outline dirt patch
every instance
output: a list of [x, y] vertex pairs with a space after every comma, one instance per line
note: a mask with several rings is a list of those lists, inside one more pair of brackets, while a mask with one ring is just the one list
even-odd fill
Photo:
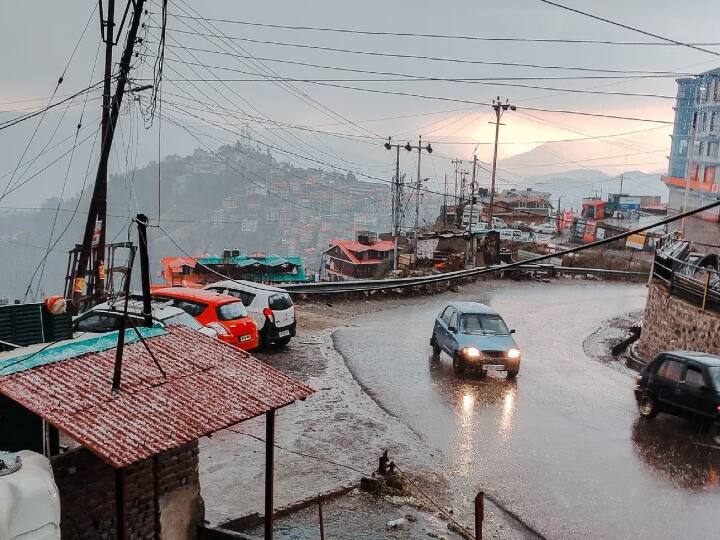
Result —
[[624, 315], [605, 321], [602, 326], [585, 339], [583, 343], [583, 348], [588, 356], [604, 363], [614, 368], [629, 373], [633, 372], [628, 366], [628, 352], [626, 351], [616, 356], [612, 353], [613, 348], [631, 335], [631, 328], [641, 320], [643, 315], [643, 311], [634, 311]]

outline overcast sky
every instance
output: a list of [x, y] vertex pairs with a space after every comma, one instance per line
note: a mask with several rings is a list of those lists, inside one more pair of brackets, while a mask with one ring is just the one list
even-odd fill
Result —
[[[533, 0], [501, 2], [456, 1], [452, 2], [364, 1], [259, 2], [170, 0], [164, 95], [161, 154], [186, 153], [201, 144], [171, 123], [173, 118], [211, 146], [238, 138], [230, 132], [240, 130], [239, 110], [256, 117], [249, 120], [252, 136], [288, 151], [344, 168], [384, 177], [389, 176], [393, 157], [381, 147], [380, 137], [431, 141], [436, 151], [425, 160], [422, 173], [438, 182], [443, 173], [452, 171], [451, 158], [471, 159], [476, 143], [479, 159], [490, 161], [494, 126], [488, 124], [492, 111], [488, 106], [367, 92], [293, 81], [293, 91], [276, 82], [220, 82], [216, 79], [259, 78], [237, 72], [269, 68], [284, 77], [314, 79], [369, 79], [372, 75], [273, 62], [279, 60], [363, 70], [409, 74], [427, 77], [474, 78], [604, 75], [572, 70], [501, 66], [353, 54], [245, 41], [221, 42], [217, 38], [185, 33], [222, 34], [247, 40], [272, 41], [373, 52], [490, 62], [504, 62], [617, 70], [700, 72], [720, 65], [720, 57], [685, 47], [493, 42], [389, 36], [372, 36], [256, 27], [225, 22], [207, 22], [175, 17], [196, 9], [203, 17], [285, 25], [304, 25], [365, 30], [498, 37], [656, 41], [651, 38]], [[552, 90], [434, 81], [336, 81], [331, 84], [483, 102], [499, 95], [520, 107], [503, 118], [501, 158], [528, 151], [544, 141], [657, 129], [626, 137], [591, 142], [554, 144], [539, 160], [613, 171], [622, 168], [656, 171], [666, 167], [670, 128], [661, 124], [528, 111], [522, 107], [569, 110], [672, 121], [672, 99], [582, 94]], [[0, 35], [1, 45], [0, 122], [25, 109], [45, 105], [90, 17], [90, 23], [69, 66], [57, 96], [69, 94], [100, 78], [102, 54], [93, 77], [92, 69], [100, 41], [95, 0], [0, 2]], [[720, 1], [618, 0], [562, 0], [568, 5], [681, 41], [719, 42]], [[652, 94], [674, 97], [676, 86], [673, 77], [661, 78], [507, 81], [556, 88]], [[29, 158], [73, 133], [84, 104], [80, 99], [64, 115], [62, 107], [46, 116], [25, 158]], [[13, 170], [38, 122], [32, 120], [0, 132], [0, 174]], [[137, 132], [139, 165], [157, 156], [157, 121], [152, 130], [137, 129], [138, 113], [129, 108], [121, 117], [128, 143]], [[65, 172], [62, 166], [54, 176], [43, 175], [16, 191], [14, 203], [24, 203], [57, 191]], [[70, 169], [69, 190], [79, 187], [87, 165], [88, 150], [80, 147]], [[97, 98], [86, 102], [83, 123], [89, 135], [100, 110]], [[357, 140], [269, 125], [266, 119], [350, 136]], [[515, 160], [504, 176], [519, 182], [529, 169]], [[146, 61], [152, 63], [158, 29], [149, 28]], [[127, 152], [120, 151], [113, 161], [114, 170], [125, 170]], [[150, 4], [151, 18], [145, 20], [151, 28], [159, 22], [157, 2]], [[414, 177], [413, 156], [403, 154], [403, 168]], [[238, 54], [266, 59], [262, 66], [237, 58]], [[149, 76], [149, 64], [134, 70], [137, 78]], [[312, 163], [285, 154], [301, 166]], [[533, 172], [539, 175], [553, 169], [541, 166]], [[226, 107], [224, 118], [214, 114]]]

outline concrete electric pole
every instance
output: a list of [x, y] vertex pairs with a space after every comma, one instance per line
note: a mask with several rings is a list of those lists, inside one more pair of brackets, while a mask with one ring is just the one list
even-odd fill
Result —
[[493, 100], [493, 103], [492, 107], [496, 113], [494, 151], [493, 156], [491, 183], [488, 217], [488, 227], [492, 229], [493, 216], [494, 210], [494, 201], [496, 174], [499, 133], [499, 128], [501, 124], [500, 120], [504, 112], [509, 109], [513, 111], [516, 111], [516, 106], [509, 104], [508, 99], [502, 104], [498, 95], [497, 100]]

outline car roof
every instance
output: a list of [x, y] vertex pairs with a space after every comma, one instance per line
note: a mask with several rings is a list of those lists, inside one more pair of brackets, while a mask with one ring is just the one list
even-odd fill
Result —
[[[155, 301], [151, 303], [152, 309], [152, 314], [155, 319], [162, 320], [173, 317], [185, 312], [181, 309], [173, 306], [166, 305], [161, 302]], [[122, 312], [124, 308], [124, 300], [118, 298], [118, 300], [102, 303], [95, 306], [87, 311], [103, 311]], [[130, 299], [128, 302], [128, 313], [132, 315], [142, 315], [143, 311], [143, 301], [136, 299]]]
[[470, 313], [493, 314], [498, 314], [496, 310], [484, 304], [478, 302], [464, 301], [459, 301], [448, 304], [455, 308], [462, 313]]
[[237, 298], [214, 291], [189, 287], [167, 287], [153, 290], [152, 295], [160, 295], [189, 300], [193, 300], [201, 302], [217, 304], [223, 304], [240, 301]]
[[217, 282], [208, 285], [205, 287], [221, 287], [230, 289], [237, 288], [240, 286], [267, 292], [288, 292], [284, 289], [271, 285], [254, 282], [243, 280], [227, 280], [223, 281]]
[[677, 350], [675, 351], [666, 351], [660, 354], [667, 354], [694, 361], [698, 363], [710, 366], [720, 366], [720, 358], [719, 356], [708, 353], [696, 351]]

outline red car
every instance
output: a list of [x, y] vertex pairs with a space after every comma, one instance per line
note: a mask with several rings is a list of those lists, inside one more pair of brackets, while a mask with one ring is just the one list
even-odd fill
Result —
[[259, 333], [255, 323], [240, 300], [234, 297], [208, 290], [185, 287], [170, 287], [153, 289], [153, 298], [159, 302], [167, 301], [191, 315], [200, 323], [216, 330], [220, 340], [231, 344], [245, 350], [253, 350], [259, 347]]

